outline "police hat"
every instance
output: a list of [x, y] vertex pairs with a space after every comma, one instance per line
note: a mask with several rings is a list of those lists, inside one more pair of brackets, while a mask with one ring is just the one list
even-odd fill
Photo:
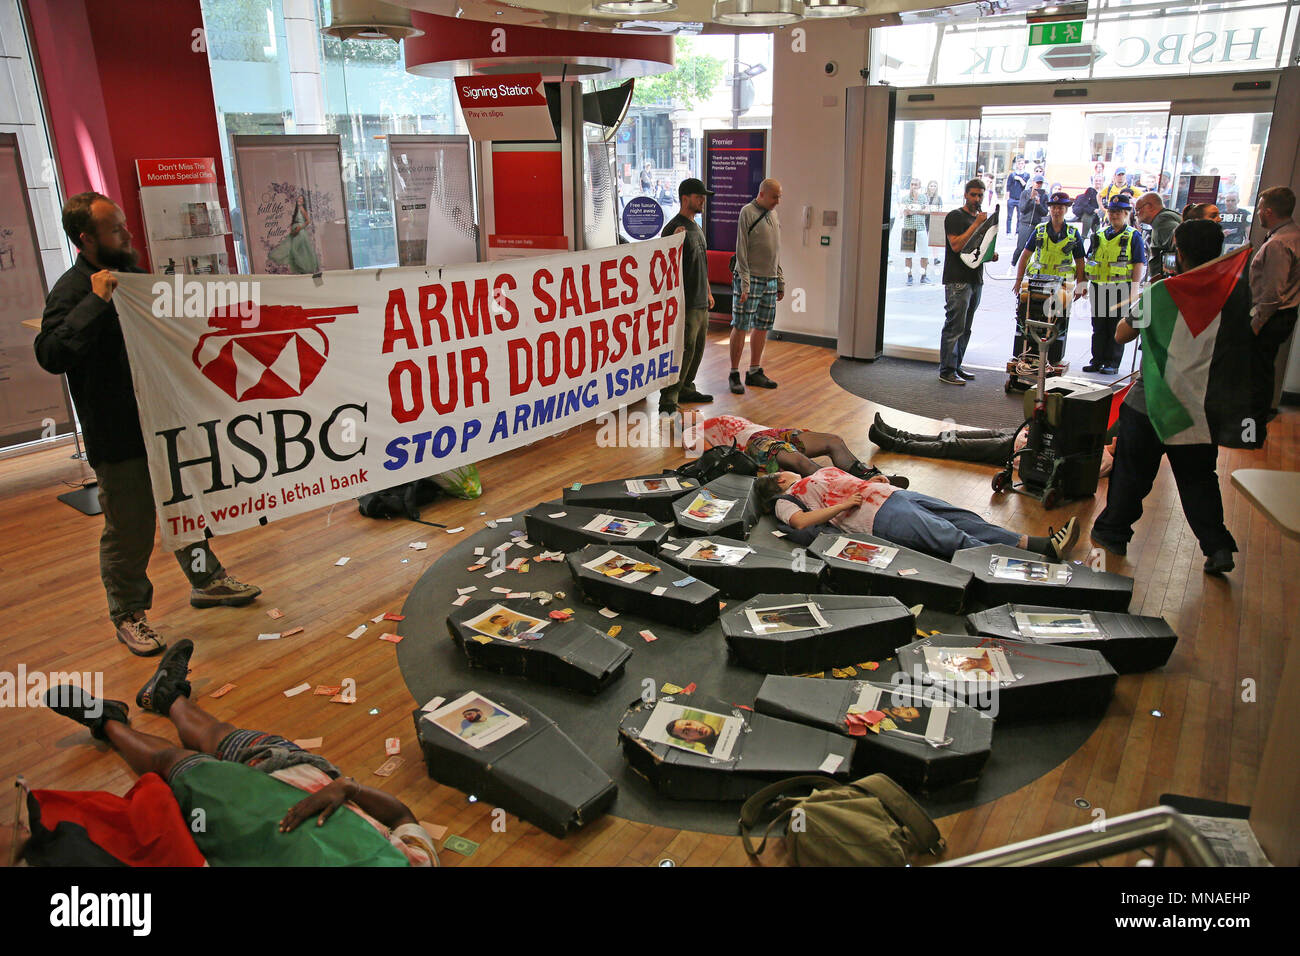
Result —
[[1071, 205], [1073, 201], [1065, 192], [1055, 192], [1047, 201], [1047, 205]]
[[1116, 210], [1129, 211], [1133, 208], [1128, 195], [1121, 193], [1110, 200], [1107, 206], [1107, 210]]

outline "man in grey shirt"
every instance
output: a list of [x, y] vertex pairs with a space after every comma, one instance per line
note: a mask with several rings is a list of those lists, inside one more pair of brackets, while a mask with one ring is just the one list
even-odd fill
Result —
[[682, 253], [683, 285], [685, 315], [683, 348], [678, 382], [660, 390], [659, 413], [670, 415], [676, 412], [679, 404], [704, 403], [713, 401], [713, 396], [699, 392], [694, 384], [705, 347], [708, 323], [708, 312], [715, 303], [709, 288], [706, 246], [704, 236], [695, 219], [704, 209], [708, 196], [714, 195], [698, 178], [687, 178], [679, 186], [679, 212], [665, 226], [660, 235], [664, 237], [685, 232]]
[[[741, 209], [737, 229], [737, 243], [732, 291], [733, 315], [730, 348], [731, 367], [729, 383], [731, 393], [744, 394], [746, 385], [775, 389], [778, 385], [763, 373], [761, 359], [768, 331], [774, 326], [776, 303], [783, 299], [785, 285], [780, 263], [780, 234], [775, 209], [781, 200], [782, 188], [780, 182], [769, 178], [761, 183], [758, 197]], [[739, 369], [747, 332], [750, 338], [751, 361], [742, 385]]]
[[1296, 202], [1295, 193], [1285, 186], [1262, 190], [1257, 199], [1255, 219], [1268, 233], [1251, 262], [1249, 276], [1253, 304], [1252, 326], [1265, 353], [1275, 365], [1272, 402], [1275, 409], [1280, 396], [1279, 384], [1284, 378], [1289, 350], [1284, 348], [1295, 328], [1300, 300], [1300, 228], [1293, 219]]

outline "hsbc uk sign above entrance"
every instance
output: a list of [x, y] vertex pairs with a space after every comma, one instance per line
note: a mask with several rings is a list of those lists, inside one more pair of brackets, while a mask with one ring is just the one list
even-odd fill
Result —
[[960, 38], [969, 42], [965, 50], [945, 42], [952, 53], [941, 58], [937, 82], [957, 83], [1058, 78], [1099, 78], [1265, 69], [1275, 66], [1280, 25], [1275, 29], [1263, 26], [1232, 27], [1179, 31], [1175, 23], [1153, 21], [1163, 29], [1149, 33], [1132, 32], [1131, 24], [1123, 34], [1119, 23], [1101, 23], [1082, 44], [1029, 47], [1022, 29], [1007, 31], [981, 30]]

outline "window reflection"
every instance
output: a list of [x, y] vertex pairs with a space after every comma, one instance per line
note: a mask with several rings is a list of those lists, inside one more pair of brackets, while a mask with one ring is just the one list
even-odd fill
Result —
[[341, 142], [345, 196], [354, 265], [359, 268], [394, 265], [398, 262], [388, 169], [387, 137], [392, 134], [457, 133], [452, 80], [413, 76], [406, 72], [400, 46], [390, 41], [343, 40], [319, 34], [319, 26], [330, 22], [329, 0], [317, 0], [315, 23], [295, 21], [292, 30], [287, 29], [281, 0], [202, 0], [203, 13], [232, 215], [236, 238], [243, 238], [229, 145], [231, 135], [286, 133], [338, 134]]

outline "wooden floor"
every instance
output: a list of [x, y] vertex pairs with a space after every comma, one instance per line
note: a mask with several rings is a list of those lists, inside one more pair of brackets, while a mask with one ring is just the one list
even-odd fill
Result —
[[[409, 717], [412, 704], [389, 645], [370, 636], [352, 642], [345, 634], [385, 610], [398, 611], [417, 577], [456, 540], [419, 524], [364, 519], [350, 502], [216, 540], [216, 551], [238, 577], [263, 586], [264, 596], [250, 608], [197, 611], [188, 606], [188, 587], [169, 556], [157, 553], [151, 569], [156, 589], [152, 619], [169, 638], [192, 637], [198, 646], [192, 673], [196, 699], [221, 719], [295, 738], [323, 736], [323, 752], [346, 772], [398, 796], [422, 819], [482, 844], [471, 858], [444, 852], [443, 865], [652, 865], [666, 857], [681, 865], [739, 865], [747, 861], [737, 838], [667, 829], [607, 816], [562, 842], [511, 816], [496, 833], [489, 807], [426, 778]], [[1093, 813], [1073, 805], [1078, 796], [1112, 816], [1152, 806], [1165, 791], [1250, 803], [1289, 636], [1300, 618], [1300, 589], [1294, 585], [1300, 545], [1282, 538], [1228, 483], [1237, 467], [1296, 469], [1300, 413], [1290, 409], [1274, 423], [1266, 450], [1222, 452], [1219, 471], [1228, 523], [1240, 546], [1236, 570], [1222, 580], [1207, 577], [1166, 467], [1149, 498], [1126, 564], [1109, 566], [1136, 577], [1133, 612], [1165, 616], [1181, 638], [1171, 662], [1159, 672], [1121, 677], [1115, 698], [1098, 730], [1069, 760], [1032, 784], [999, 800], [939, 821], [953, 857], [1093, 821]], [[0, 462], [0, 603], [6, 608], [0, 642], [0, 672], [100, 671], [108, 696], [131, 700], [155, 665], [131, 656], [113, 638], [96, 562], [101, 519], [84, 517], [54, 499], [87, 472], [63, 447]], [[773, 341], [763, 364], [781, 388], [728, 394], [725, 332], [714, 330], [698, 385], [718, 395], [709, 412], [733, 412], [772, 426], [798, 426], [840, 433], [863, 457], [874, 451], [865, 434], [876, 406], [841, 391], [827, 375], [834, 351]], [[591, 423], [480, 465], [486, 494], [476, 502], [440, 501], [425, 516], [471, 529], [487, 516], [509, 515], [555, 495], [563, 484], [641, 473], [681, 462], [674, 449], [599, 448]], [[0, 780], [7, 795], [19, 773], [35, 788], [127, 790], [134, 777], [117, 756], [99, 747], [83, 729], [39, 707], [5, 708], [0, 717]], [[877, 465], [909, 475], [914, 489], [946, 498], [1016, 530], [1042, 533], [1050, 520], [1037, 502], [1022, 496], [993, 497], [990, 467], [878, 456]], [[286, 700], [281, 692], [302, 682], [338, 683], [347, 676], [357, 680], [359, 704], [346, 707], [309, 694]], [[389, 736], [400, 737], [405, 763], [389, 778], [373, 776]], [[1052, 524], [1076, 513], [1086, 529], [1105, 501], [1103, 496], [1053, 511]], [[958, 390], [939, 384], [931, 367], [920, 367], [916, 389], [951, 388], [954, 420], [965, 423]], [[7, 863], [13, 836], [11, 804], [0, 802], [0, 851]], [[155, 715], [133, 716], [136, 728], [175, 739], [170, 724]], [[278, 641], [258, 642], [258, 633], [299, 626], [303, 634]], [[933, 423], [891, 410], [888, 420], [918, 431]], [[228, 681], [238, 687], [217, 701], [207, 695]], [[409, 551], [412, 540], [428, 540], [428, 551]], [[266, 616], [270, 607], [285, 611], [279, 623]], [[782, 863], [779, 849], [763, 862]]]

